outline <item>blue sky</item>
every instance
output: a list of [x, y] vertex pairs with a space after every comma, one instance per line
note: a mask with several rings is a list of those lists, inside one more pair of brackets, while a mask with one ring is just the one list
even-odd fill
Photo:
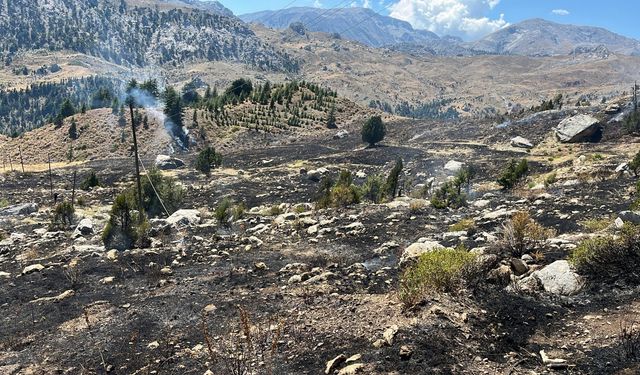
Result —
[[284, 7], [305, 6], [317, 6], [326, 8], [356, 6], [367, 6], [379, 13], [393, 16], [410, 22], [414, 27], [431, 30], [441, 35], [447, 34], [459, 36], [465, 39], [473, 39], [510, 24], [516, 23], [529, 18], [542, 18], [557, 22], [584, 25], [599, 26], [629, 37], [640, 39], [640, 28], [637, 23], [640, 12], [640, 0], [610, 0], [606, 2], [599, 0], [218, 0], [236, 14], [241, 14], [269, 9], [280, 9]]

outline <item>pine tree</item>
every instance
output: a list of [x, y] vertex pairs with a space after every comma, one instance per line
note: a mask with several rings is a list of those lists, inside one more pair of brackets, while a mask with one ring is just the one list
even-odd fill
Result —
[[330, 129], [336, 129], [337, 127], [336, 123], [335, 110], [335, 106], [332, 106], [332, 107], [328, 115], [327, 122], [327, 128]]
[[69, 129], [68, 133], [70, 139], [74, 140], [78, 138], [77, 125], [77, 124], [75, 119], [72, 119]]

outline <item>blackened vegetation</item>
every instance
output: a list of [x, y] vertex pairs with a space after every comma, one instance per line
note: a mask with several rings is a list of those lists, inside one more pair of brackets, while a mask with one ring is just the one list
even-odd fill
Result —
[[459, 113], [455, 108], [448, 106], [454, 101], [451, 99], [435, 99], [430, 102], [419, 102], [415, 104], [411, 104], [405, 101], [398, 104], [394, 108], [389, 103], [376, 100], [371, 100], [368, 107], [372, 108], [379, 109], [385, 112], [394, 114], [405, 117], [417, 119], [427, 119], [450, 120], [459, 119]]
[[53, 0], [46, 7], [32, 0], [14, 0], [0, 3], [0, 29], [5, 30], [0, 41], [0, 57], [8, 66], [17, 52], [30, 49], [46, 49], [54, 51], [67, 49], [102, 58], [115, 63], [124, 65], [143, 66], [150, 64], [178, 64], [189, 60], [234, 61], [247, 63], [266, 70], [294, 71], [298, 70], [298, 62], [287, 54], [276, 50], [265, 44], [244, 24], [233, 18], [198, 10], [187, 12], [177, 9], [166, 11], [149, 8], [130, 7], [122, 0], [101, 1], [95, 0]]
[[88, 103], [93, 108], [110, 107], [120, 89], [119, 81], [103, 77], [87, 77], [85, 78], [63, 80], [57, 83], [42, 83], [34, 84], [25, 89], [0, 91], [0, 133], [13, 136], [17, 136], [24, 132], [40, 127], [62, 114], [64, 118], [71, 106], [75, 111], [80, 109]]

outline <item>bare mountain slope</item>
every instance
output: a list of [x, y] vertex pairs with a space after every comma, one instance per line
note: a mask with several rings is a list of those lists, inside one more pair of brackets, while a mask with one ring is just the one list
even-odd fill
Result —
[[308, 30], [339, 34], [346, 39], [358, 41], [367, 45], [375, 47], [403, 43], [429, 44], [440, 39], [436, 34], [423, 30], [416, 30], [407, 22], [390, 17], [380, 15], [370, 9], [354, 7], [333, 9], [329, 10], [320, 8], [302, 7], [297, 7], [274, 11], [265, 11], [256, 13], [241, 15], [241, 19], [247, 22], [259, 23], [271, 28], [284, 29], [297, 22], [303, 23]]
[[510, 54], [534, 56], [565, 55], [570, 54], [577, 48], [605, 46], [609, 50], [615, 53], [630, 55], [640, 55], [640, 42], [636, 40], [619, 35], [602, 28], [594, 27], [559, 24], [541, 19], [531, 19], [505, 28], [489, 35], [478, 41], [467, 44], [470, 48], [496, 54]]

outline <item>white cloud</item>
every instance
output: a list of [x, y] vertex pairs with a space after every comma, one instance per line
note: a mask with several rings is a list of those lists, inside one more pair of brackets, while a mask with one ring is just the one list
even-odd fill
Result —
[[368, 0], [364, 0], [362, 6], [364, 8], [371, 8], [370, 1]]
[[552, 13], [556, 15], [562, 16], [566, 16], [570, 14], [570, 12], [568, 10], [564, 9], [556, 9], [552, 10]]
[[492, 19], [486, 16], [486, 13], [495, 8], [502, 0], [400, 0], [390, 6], [390, 16], [411, 23], [415, 28], [428, 30], [440, 35], [451, 35], [469, 39], [478, 38], [509, 25], [502, 13], [498, 19]]
[[313, 7], [320, 8], [324, 7], [323, 6], [323, 5], [320, 0], [314, 0]]

